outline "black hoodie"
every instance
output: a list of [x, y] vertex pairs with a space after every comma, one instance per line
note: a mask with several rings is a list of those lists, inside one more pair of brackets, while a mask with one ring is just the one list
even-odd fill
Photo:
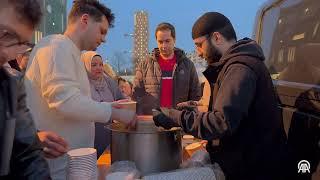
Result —
[[[214, 84], [214, 89], [211, 95], [210, 107], [209, 112], [205, 113], [187, 111], [183, 111], [180, 122], [179, 122], [185, 131], [208, 141], [207, 150], [209, 151], [212, 162], [216, 162], [220, 165], [226, 176], [226, 180], [241, 179], [239, 180], [264, 179], [285, 179], [285, 169], [287, 164], [286, 151], [286, 137], [281, 118], [281, 114], [277, 107], [277, 102], [271, 78], [263, 62], [264, 56], [261, 48], [251, 39], [246, 38], [235, 43], [223, 56], [220, 61], [209, 66], [204, 73], [210, 84]], [[211, 141], [219, 138], [219, 145], [212, 145]]]

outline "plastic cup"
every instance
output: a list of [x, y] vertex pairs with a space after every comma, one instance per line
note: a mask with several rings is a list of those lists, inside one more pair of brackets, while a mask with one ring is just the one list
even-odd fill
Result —
[[133, 101], [129, 101], [127, 102], [119, 102], [118, 104], [125, 109], [126, 109], [136, 112], [136, 106], [137, 102]]

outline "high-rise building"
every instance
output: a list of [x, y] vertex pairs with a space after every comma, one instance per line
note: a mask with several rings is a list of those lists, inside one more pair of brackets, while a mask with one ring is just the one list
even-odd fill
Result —
[[41, 38], [51, 34], [55, 34], [62, 33], [65, 31], [67, 18], [66, 10], [67, 4], [66, 5], [66, 0], [42, 0], [44, 1], [40, 1], [43, 14], [43, 17], [41, 22], [39, 26], [36, 30], [34, 34], [33, 41], [35, 43], [37, 43]]
[[145, 11], [137, 11], [134, 16], [134, 39], [133, 58], [133, 62], [135, 66], [140, 62], [145, 60], [147, 58], [149, 50], [148, 51], [149, 33], [149, 28], [148, 13]]

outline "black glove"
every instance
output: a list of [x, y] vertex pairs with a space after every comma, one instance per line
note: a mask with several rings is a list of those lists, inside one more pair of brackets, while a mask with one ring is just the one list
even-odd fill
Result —
[[167, 116], [159, 109], [155, 109], [151, 110], [153, 111], [153, 120], [156, 126], [160, 126], [166, 129], [171, 129], [173, 127], [179, 127], [179, 123], [178, 125], [174, 120]]

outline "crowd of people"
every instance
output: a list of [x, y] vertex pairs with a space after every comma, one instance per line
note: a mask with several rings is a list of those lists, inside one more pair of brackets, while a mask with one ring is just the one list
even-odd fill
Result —
[[[44, 37], [35, 46], [31, 42], [32, 35], [41, 18], [40, 3], [36, 0], [2, 0], [0, 6], [0, 90], [0, 179], [46, 179], [65, 180], [67, 173], [67, 159], [66, 152], [71, 149], [86, 147], [95, 147], [100, 156], [110, 143], [107, 138], [111, 134], [103, 127], [115, 119], [131, 127], [135, 126], [137, 114], [152, 115], [156, 125], [168, 129], [179, 125], [185, 133], [208, 141], [207, 147], [212, 163], [219, 163], [227, 180], [242, 179], [285, 179], [289, 176], [286, 167], [290, 160], [287, 156], [286, 137], [280, 115], [277, 109], [277, 101], [270, 76], [264, 64], [264, 55], [258, 44], [249, 38], [238, 40], [233, 27], [228, 18], [217, 12], [208, 12], [199, 17], [191, 30], [193, 39], [198, 55], [207, 61], [208, 66], [204, 73], [208, 81], [208, 92], [203, 94], [194, 64], [176, 44], [175, 26], [167, 22], [158, 24], [155, 31], [157, 46], [149, 57], [138, 65], [132, 83], [116, 75], [108, 64], [104, 64], [101, 55], [95, 51], [99, 45], [105, 41], [109, 28], [113, 28], [114, 16], [110, 9], [97, 0], [75, 0], [68, 16], [68, 23], [64, 34], [57, 34]], [[119, 102], [130, 100], [137, 101], [137, 112], [130, 111], [121, 106]], [[200, 111], [196, 108], [204, 98], [208, 100], [208, 109]]]

